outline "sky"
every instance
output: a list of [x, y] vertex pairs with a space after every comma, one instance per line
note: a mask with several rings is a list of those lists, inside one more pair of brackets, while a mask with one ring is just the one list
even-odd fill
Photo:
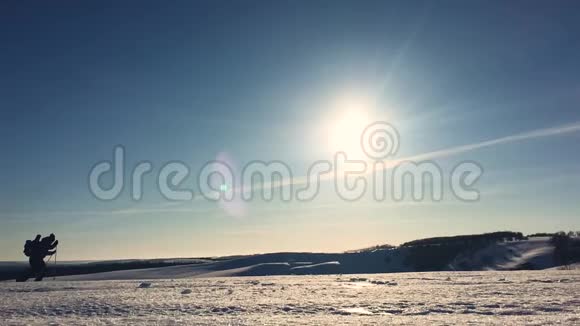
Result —
[[[423, 237], [508, 230], [530, 233], [580, 229], [580, 60], [580, 4], [573, 2], [517, 1], [256, 1], [102, 1], [87, 3], [68, 1], [4, 1], [0, 8], [0, 260], [25, 260], [21, 250], [25, 240], [53, 231], [60, 240], [59, 260], [211, 256], [282, 251], [340, 251], [387, 243], [396, 244]], [[391, 160], [429, 160], [440, 166], [446, 176], [458, 162], [474, 161], [485, 171], [475, 185], [481, 195], [477, 202], [465, 202], [447, 195], [442, 201], [375, 201], [367, 195], [355, 202], [341, 200], [332, 190], [332, 179], [323, 180], [321, 194], [309, 202], [257, 199], [228, 206], [199, 198], [184, 202], [169, 201], [158, 192], [155, 176], [167, 162], [183, 162], [193, 173], [181, 186], [195, 189], [195, 174], [209, 161], [226, 157], [239, 171], [250, 161], [281, 161], [291, 167], [294, 176], [305, 177], [312, 162], [332, 159], [335, 150], [351, 151], [355, 119], [363, 117], [365, 121], [387, 121], [399, 132], [399, 149]], [[128, 184], [114, 201], [99, 201], [89, 190], [89, 173], [96, 163], [112, 159], [117, 144], [126, 150], [126, 176], [139, 161], [150, 161], [154, 170], [144, 178], [143, 199], [132, 200]]]

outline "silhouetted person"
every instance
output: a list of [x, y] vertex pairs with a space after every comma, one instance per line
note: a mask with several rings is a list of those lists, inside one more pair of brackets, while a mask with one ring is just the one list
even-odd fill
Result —
[[56, 253], [55, 249], [58, 244], [58, 240], [56, 240], [54, 234], [50, 234], [50, 235], [41, 239], [41, 235], [37, 235], [34, 240], [27, 240], [24, 247], [24, 254], [29, 257], [30, 269], [29, 276], [21, 280], [24, 281], [30, 276], [34, 276], [36, 281], [41, 281], [46, 270], [46, 264], [44, 260], [45, 257]]

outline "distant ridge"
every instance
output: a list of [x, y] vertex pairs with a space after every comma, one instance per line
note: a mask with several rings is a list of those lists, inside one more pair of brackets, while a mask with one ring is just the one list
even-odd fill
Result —
[[[380, 245], [339, 253], [286, 252], [198, 259], [175, 259], [127, 260], [57, 265], [52, 271], [51, 276], [58, 276], [56, 280], [111, 280], [209, 277], [326, 274], [361, 274], [430, 271], [517, 270], [527, 269], [532, 270], [555, 268], [564, 264], [558, 258], [562, 251], [551, 237], [525, 237], [521, 232], [502, 231], [492, 233], [426, 238], [407, 242], [397, 247], [389, 245]], [[8, 269], [5, 263], [0, 265], [0, 277], [5, 280], [11, 279], [26, 269], [26, 264], [21, 263]], [[580, 238], [573, 237], [570, 241], [574, 250], [580, 249]], [[567, 237], [566, 234], [559, 233], [560, 237]]]

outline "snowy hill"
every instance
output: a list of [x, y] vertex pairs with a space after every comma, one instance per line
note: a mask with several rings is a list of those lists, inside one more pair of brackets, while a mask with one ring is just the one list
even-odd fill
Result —
[[[387, 273], [425, 271], [538, 270], [559, 267], [554, 264], [554, 249], [548, 237], [534, 238], [528, 240], [496, 242], [478, 242], [477, 245], [453, 242], [445, 243], [449, 238], [455, 241], [456, 237], [448, 237], [419, 240], [411, 245], [362, 250], [342, 253], [275, 253], [214, 259], [164, 260], [140, 261], [138, 265], [124, 261], [58, 265], [54, 271], [58, 280], [123, 280], [146, 279], [170, 279], [242, 276], [349, 274]], [[0, 269], [4, 268], [10, 276], [25, 270], [26, 264], [0, 264]]]
[[[192, 265], [186, 265], [130, 270], [125, 270], [91, 274], [57, 277], [61, 280], [109, 280], [198, 278], [203, 277], [255, 276], [278, 275], [306, 275], [410, 272], [417, 271], [409, 262], [413, 248], [401, 247], [390, 249], [381, 249], [364, 252], [329, 254], [325, 253], [279, 253], [256, 255], [224, 261]], [[552, 256], [553, 248], [548, 238], [534, 238], [530, 240], [515, 241], [491, 244], [481, 249], [461, 253], [441, 270], [508, 270], [531, 269], [536, 270], [554, 267]]]
[[456, 257], [450, 266], [451, 269], [467, 270], [516, 270], [520, 269], [535, 270], [539, 270], [554, 267], [554, 262], [553, 258], [554, 248], [550, 242], [550, 238], [546, 237], [540, 238], [532, 238], [528, 240], [492, 244], [482, 249], [475, 252], [460, 255]]

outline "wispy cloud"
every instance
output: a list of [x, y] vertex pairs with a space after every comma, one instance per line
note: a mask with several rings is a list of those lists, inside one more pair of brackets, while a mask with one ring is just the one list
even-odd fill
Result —
[[[535, 139], [570, 134], [580, 132], [580, 121], [574, 123], [554, 127], [539, 129], [479, 142], [447, 148], [439, 150], [418, 154], [398, 159], [384, 161], [384, 168], [389, 169], [407, 161], [412, 161], [416, 162], [448, 157], [474, 151], [479, 149], [491, 147]], [[290, 186], [300, 186], [308, 183], [308, 176], [296, 176], [290, 179], [285, 179], [275, 183], [265, 181], [257, 185], [237, 187], [234, 191], [238, 194], [265, 189], [269, 189]], [[325, 174], [320, 175], [320, 181], [334, 180], [336, 177], [332, 171]], [[374, 170], [369, 170], [368, 174], [374, 173]], [[383, 168], [379, 164], [378, 168]]]
[[[394, 160], [386, 160], [385, 163], [386, 168], [392, 168], [406, 161], [419, 161], [430, 160], [458, 155], [486, 148], [542, 138], [567, 135], [580, 132], [580, 121], [575, 123], [553, 127], [540, 129], [479, 142], [442, 149], [410, 156]], [[127, 216], [157, 213], [199, 213], [213, 208], [203, 208], [191, 206], [183, 202], [170, 202], [147, 207], [132, 207], [109, 210], [82, 210], [60, 211], [6, 213], [1, 215], [16, 218], [20, 218], [44, 216], [50, 215], [69, 216]], [[280, 183], [275, 184], [269, 183], [265, 183], [257, 187], [253, 188], [253, 191], [264, 188], [269, 189], [273, 187], [290, 186], [297, 186], [306, 184], [308, 180], [306, 176], [301, 176], [288, 180], [284, 180]], [[335, 177], [333, 173], [328, 173], [321, 176], [321, 180], [331, 180]], [[242, 190], [237, 188], [237, 192], [248, 191], [248, 189]], [[196, 200], [203, 197], [197, 196]]]
[[456, 155], [477, 150], [479, 149], [501, 145], [535, 139], [562, 135], [580, 132], [580, 122], [575, 122], [577, 123], [535, 130], [518, 134], [503, 137], [485, 141], [464, 145], [449, 148], [411, 156], [397, 161], [403, 161], [407, 160], [416, 161], [428, 160]]
[[[542, 138], [558, 136], [580, 132], [580, 121], [574, 123], [553, 127], [533, 130], [526, 132], [493, 139], [469, 144], [451, 147], [439, 150], [432, 151], [392, 160], [384, 160], [384, 167], [388, 169], [399, 165], [403, 162], [410, 161], [416, 162], [449, 157], [475, 151], [480, 149], [503, 145], [524, 141]], [[294, 182], [289, 182], [283, 184], [285, 185], [289, 184], [296, 185], [304, 184], [308, 181], [306, 177], [294, 178]], [[320, 178], [326, 180], [336, 178], [331, 171]], [[374, 172], [372, 169], [369, 174]]]
[[169, 214], [182, 213], [193, 214], [206, 213], [211, 211], [212, 207], [199, 207], [190, 205], [186, 202], [168, 202], [166, 203], [161, 203], [144, 207], [137, 204], [134, 206], [122, 208], [95, 210], [84, 210], [80, 209], [70, 210], [59, 210], [31, 211], [15, 212], [1, 213], [0, 216], [6, 218], [14, 220], [25, 220], [38, 218], [55, 217], [99, 217], [122, 216], [128, 216], [152, 214]]
[[[387, 169], [392, 168], [406, 161], [423, 161], [449, 157], [475, 151], [480, 149], [509, 144], [524, 141], [529, 141], [535, 139], [565, 135], [580, 132], [580, 121], [574, 123], [554, 127], [539, 129], [479, 142], [447, 148], [443, 149], [414, 155], [394, 160], [385, 160], [384, 165]], [[308, 180], [307, 176], [298, 176], [291, 179], [286, 179], [276, 183], [264, 182], [261, 184], [253, 187], [245, 186], [233, 190], [239, 195], [243, 192], [256, 191], [263, 189], [268, 189], [289, 186], [298, 186], [307, 184]], [[178, 212], [189, 209], [174, 207], [166, 210], [157, 208], [149, 212]], [[115, 214], [128, 214], [126, 215], [145, 213], [140, 209], [131, 209], [129, 210], [115, 212]], [[331, 172], [320, 176], [320, 180], [334, 180], [335, 175]], [[198, 195], [197, 199], [203, 198]], [[369, 170], [369, 174], [373, 172]]]

